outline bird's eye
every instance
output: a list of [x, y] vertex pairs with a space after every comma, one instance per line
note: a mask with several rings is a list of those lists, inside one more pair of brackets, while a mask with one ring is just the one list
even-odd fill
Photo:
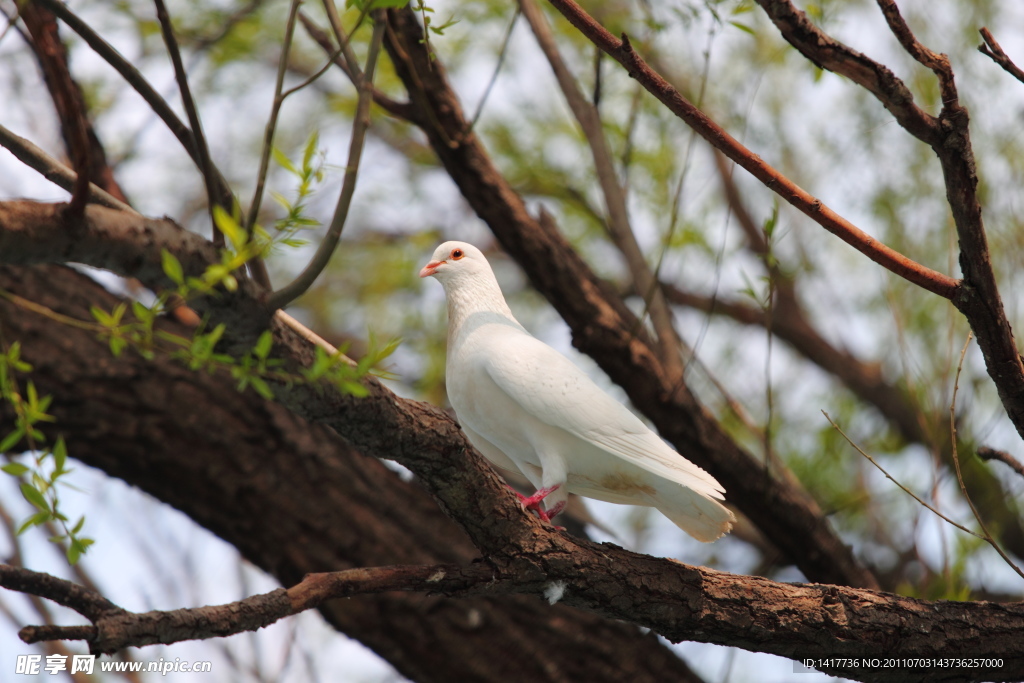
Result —
[[458, 260], [464, 257], [464, 252], [460, 249], [454, 249], [451, 253], [451, 258], [454, 260]]

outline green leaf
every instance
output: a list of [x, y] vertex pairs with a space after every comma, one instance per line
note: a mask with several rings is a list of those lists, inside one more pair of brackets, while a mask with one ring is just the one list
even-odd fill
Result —
[[274, 396], [273, 392], [267, 383], [263, 379], [255, 375], [253, 375], [248, 378], [253, 389], [262, 397], [267, 400], [272, 400]]
[[729, 21], [728, 23], [733, 26], [751, 35], [756, 35], [756, 31], [751, 27], [742, 23], [735, 21]]
[[27, 518], [18, 529], [15, 535], [20, 535], [30, 528], [48, 522], [51, 518], [50, 512], [38, 512]]
[[67, 451], [66, 444], [62, 436], [57, 439], [52, 450], [55, 462], [55, 473], [61, 473], [65, 471], [65, 467], [67, 456]]
[[66, 550], [67, 562], [72, 565], [77, 564], [84, 549], [76, 542], [72, 541]]
[[85, 517], [83, 514], [79, 519], [75, 525], [70, 532], [73, 536], [79, 533], [83, 527], [85, 522]]
[[244, 230], [232, 216], [220, 206], [215, 206], [213, 211], [215, 223], [217, 227], [229, 240], [236, 250], [242, 250], [248, 241], [248, 237]]
[[338, 388], [342, 391], [359, 398], [366, 397], [369, 393], [368, 389], [359, 383], [352, 381], [344, 380], [338, 383]]
[[144, 323], [149, 322], [152, 318], [152, 311], [139, 301], [132, 301], [132, 311], [135, 318]]
[[0, 469], [10, 475], [19, 477], [29, 472], [29, 468], [21, 463], [12, 462], [0, 467]]
[[110, 337], [109, 346], [114, 357], [119, 357], [127, 345], [127, 341], [120, 337]]
[[287, 156], [282, 151], [275, 147], [272, 150], [272, 155], [274, 159], [279, 165], [295, 175], [302, 175]]
[[20, 426], [6, 436], [0, 443], [0, 453], [5, 453], [13, 449], [15, 445], [21, 441], [25, 434], [25, 429]]
[[[311, 133], [304, 149], [302, 166], [304, 171], [311, 169], [311, 162], [317, 150], [319, 137], [318, 130]], [[396, 5], [399, 6], [406, 4], [403, 1], [402, 5]]]
[[226, 329], [226, 325], [224, 323], [220, 323], [209, 333], [204, 336], [211, 349], [215, 347], [223, 335]]
[[165, 249], [162, 252], [162, 265], [164, 273], [176, 284], [180, 286], [184, 284], [184, 275], [182, 266], [176, 256]]
[[273, 344], [273, 339], [272, 334], [269, 330], [265, 330], [260, 336], [253, 350], [255, 356], [261, 359], [266, 359], [271, 351]]
[[20, 487], [22, 494], [27, 501], [42, 512], [45, 512], [49, 515], [51, 511], [50, 505], [41, 492], [27, 483], [22, 483]]
[[112, 327], [116, 325], [114, 319], [104, 310], [94, 305], [90, 307], [90, 312], [94, 318], [102, 325], [105, 327]]

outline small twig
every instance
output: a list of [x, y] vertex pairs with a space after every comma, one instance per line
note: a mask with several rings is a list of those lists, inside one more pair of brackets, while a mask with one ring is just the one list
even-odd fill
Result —
[[77, 174], [68, 208], [73, 217], [80, 218], [89, 199], [90, 173], [89, 150], [90, 146], [88, 125], [78, 89], [71, 76], [65, 50], [58, 37], [58, 26], [53, 14], [43, 7], [29, 6], [23, 10], [22, 17], [32, 37], [31, 43], [37, 56], [59, 116], [68, 153]]
[[861, 448], [835, 423], [827, 412], [822, 410], [823, 414], [830, 423], [853, 448], [868, 460], [886, 476], [886, 477], [923, 506], [951, 525], [964, 532], [983, 540], [986, 540], [984, 536], [973, 531], [951, 519], [926, 502], [909, 489], [894, 478], [870, 455]]
[[[38, 172], [44, 177], [68, 192], [73, 192], [78, 175], [72, 170], [49, 155], [30, 141], [17, 135], [0, 124], [0, 145], [7, 149], [20, 161]], [[134, 212], [132, 208], [111, 195], [97, 185], [89, 183], [90, 200], [109, 208]]]
[[374, 16], [374, 28], [367, 59], [364, 78], [359, 88], [359, 95], [342, 190], [328, 231], [309, 264], [292, 282], [276, 291], [269, 297], [268, 306], [271, 311], [282, 308], [303, 294], [313, 283], [326, 266], [333, 254], [342, 233], [354, 193], [365, 136], [369, 125], [369, 110], [372, 99], [371, 85], [382, 42], [385, 26], [383, 16]]
[[97, 333], [102, 332], [105, 328], [97, 323], [84, 321], [61, 314], [43, 305], [24, 298], [7, 290], [0, 288], [0, 299], [8, 300], [14, 305], [24, 310], [32, 312], [50, 319], [62, 325]]
[[967, 349], [973, 338], [973, 332], [969, 332], [961, 353], [955, 375], [953, 392], [950, 407], [950, 427], [952, 447], [952, 456], [959, 485], [962, 493], [983, 533], [984, 540], [989, 543], [1010, 567], [1023, 579], [1024, 573], [1009, 557], [997, 542], [993, 538], [968, 492], [963, 478], [957, 448], [957, 435], [955, 410], [959, 379]]
[[475, 112], [470, 121], [469, 128], [474, 129], [482, 113], [484, 107], [497, 80], [506, 58], [507, 52], [514, 29], [522, 12], [521, 7], [517, 6], [512, 19], [509, 24], [500, 49], [497, 63], [490, 79], [478, 104]]
[[[342, 41], [341, 55], [333, 57], [332, 62], [342, 70], [353, 84], [358, 84], [362, 78], [362, 71], [359, 67], [349, 45], [350, 40], [339, 25], [335, 31]], [[396, 101], [373, 86], [372, 91], [374, 102], [388, 113], [402, 120], [415, 122], [415, 110], [410, 104]], [[303, 13], [299, 12], [299, 18], [308, 34], [321, 48], [328, 55], [334, 55], [337, 51], [327, 34]], [[333, 7], [331, 0], [325, 0], [325, 4]]]
[[282, 94], [284, 80], [292, 42], [297, 15], [301, 0], [292, 0], [286, 25], [285, 33], [277, 70], [273, 103], [270, 116], [266, 124], [260, 162], [254, 194], [247, 215], [245, 227], [247, 234], [252, 235], [260, 208], [264, 190], [278, 117], [284, 100]]
[[226, 194], [215, 178], [208, 148], [195, 102], [193, 98], [179, 48], [164, 0], [154, 0], [155, 5], [165, 44], [172, 62], [183, 106], [188, 117], [192, 134], [207, 192], [213, 238], [214, 243], [219, 247], [224, 246], [224, 236], [217, 227], [213, 215], [213, 208], [219, 205], [230, 214], [233, 207], [233, 198], [230, 193]]
[[976, 454], [983, 460], [987, 461], [996, 460], [1002, 462], [1011, 468], [1019, 475], [1024, 477], [1024, 465], [1010, 454], [1006, 452], [988, 447], [979, 447]]
[[519, 0], [519, 4], [555, 76], [561, 90], [588, 143], [607, 212], [607, 222], [613, 242], [623, 255], [637, 289], [650, 313], [658, 344], [659, 358], [674, 379], [681, 379], [683, 368], [681, 354], [682, 342], [675, 330], [671, 309], [635, 237], [629, 216], [625, 192], [618, 178], [597, 107], [589, 101], [563, 59], [546, 18], [534, 0]]
[[[350, 50], [348, 43], [350, 36], [330, 55], [323, 66], [296, 86], [283, 90], [283, 83], [288, 64], [291, 44], [294, 36], [295, 21], [299, 13], [300, 0], [293, 0], [287, 23], [285, 39], [278, 68], [274, 100], [270, 117], [266, 127], [256, 187], [251, 205], [247, 215], [246, 232], [252, 234], [259, 212], [266, 180], [277, 122], [283, 102], [291, 95], [305, 88], [321, 77], [337, 60], [340, 55]], [[358, 19], [357, 24], [361, 22], [367, 11], [365, 8]], [[358, 78], [362, 79], [362, 72], [358, 71]], [[326, 1], [333, 6], [331, 0]], [[269, 279], [265, 286], [269, 286]]]
[[57, 577], [27, 569], [0, 563], [0, 585], [8, 589], [45, 598], [71, 609], [92, 621], [97, 620], [108, 614], [122, 613], [124, 610], [104, 597], [96, 591]]
[[279, 589], [223, 605], [141, 613], [128, 612], [111, 602], [96, 591], [54, 576], [0, 563], [0, 586], [23, 593], [43, 597], [75, 610], [91, 621], [92, 625], [60, 626], [29, 626], [21, 629], [19, 636], [26, 644], [56, 640], [86, 640], [92, 653], [111, 653], [129, 646], [176, 643], [185, 640], [228, 636], [265, 627], [281, 619], [319, 606], [329, 600], [360, 595], [395, 591], [440, 592], [454, 597], [482, 590], [486, 592], [508, 592], [513, 583], [498, 580], [489, 564], [482, 563], [463, 567], [456, 565], [388, 566], [311, 574], [289, 589]]
[[353, 367], [358, 365], [355, 361], [344, 354], [340, 354], [337, 348], [332, 345], [307, 327], [302, 324], [283, 310], [279, 310], [275, 312], [275, 317], [293, 331], [312, 345], [320, 347], [330, 356], [337, 354], [340, 359]]
[[[170, 130], [196, 164], [200, 167], [200, 159], [192, 133], [186, 125], [181, 121], [167, 102], [149, 83], [134, 65], [109, 44], [59, 0], [35, 0], [51, 11], [74, 31], [103, 59], [114, 68], [143, 99]], [[222, 175], [214, 167], [220, 193], [228, 192], [228, 186]]]
[[933, 71], [939, 80], [944, 104], [954, 103], [958, 98], [956, 86], [948, 57], [944, 54], [936, 53], [925, 46], [918, 41], [902, 16], [894, 0], [876, 0], [891, 30], [903, 47], [913, 58], [926, 67]]
[[[336, 6], [333, 0], [323, 0], [324, 8], [338, 44], [349, 70], [349, 75], [355, 85], [361, 84], [363, 73], [359, 65], [354, 52], [351, 47], [351, 34], [346, 33]], [[365, 8], [360, 14], [352, 30], [353, 34], [357, 31], [365, 17], [366, 11]], [[307, 28], [311, 23], [306, 18]], [[365, 5], [368, 7], [370, 3]]]
[[986, 43], [979, 45], [978, 50], [989, 57], [1015, 78], [1024, 83], [1024, 71], [1013, 62], [1001, 47], [987, 28], [984, 27], [979, 30], [985, 42]]

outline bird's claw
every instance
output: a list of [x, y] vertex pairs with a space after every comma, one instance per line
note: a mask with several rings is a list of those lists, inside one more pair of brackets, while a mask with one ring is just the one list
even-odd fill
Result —
[[[560, 513], [565, 508], [566, 502], [562, 501], [557, 504], [550, 510], [544, 510], [541, 506], [541, 502], [549, 495], [560, 487], [560, 485], [556, 485], [549, 487], [543, 487], [539, 489], [531, 496], [526, 496], [515, 490], [509, 487], [516, 495], [519, 499], [524, 509], [535, 511], [541, 520], [550, 524], [552, 519]], [[556, 530], [565, 528], [556, 526]]]

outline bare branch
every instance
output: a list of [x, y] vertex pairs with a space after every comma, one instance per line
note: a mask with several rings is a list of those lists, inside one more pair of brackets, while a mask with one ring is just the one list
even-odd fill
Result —
[[981, 447], [977, 449], [977, 455], [982, 459], [987, 461], [994, 460], [1002, 462], [1008, 466], [1021, 476], [1024, 477], [1024, 464], [1005, 451], [998, 450], [987, 447]]
[[[277, 70], [273, 103], [270, 116], [265, 127], [263, 144], [254, 193], [245, 221], [246, 232], [251, 235], [255, 226], [262, 200], [278, 117], [284, 99], [282, 95], [284, 79], [289, 58], [298, 10], [301, 3], [300, 0], [292, 0], [286, 24], [285, 33]], [[269, 288], [269, 282], [262, 284]]]
[[863, 54], [832, 38], [813, 24], [806, 14], [795, 7], [790, 0], [756, 0], [786, 40], [817, 66], [846, 77], [872, 93], [906, 130], [919, 139], [932, 144], [939, 138], [940, 133], [938, 120], [917, 106], [909, 89], [889, 68], [872, 60]]
[[870, 455], [858, 445], [835, 423], [827, 412], [822, 409], [822, 413], [839, 434], [861, 455], [874, 465], [887, 478], [921, 505], [957, 529], [982, 540], [986, 540], [984, 536], [951, 519], [921, 498], [911, 490], [897, 480]]
[[[77, 174], [49, 155], [30, 141], [17, 135], [0, 125], [0, 144], [21, 161], [38, 172], [44, 177], [68, 192], [72, 192], [76, 182]], [[93, 183], [90, 183], [90, 199], [94, 202], [113, 209], [135, 212], [132, 208]]]
[[[931, 146], [942, 167], [947, 197], [959, 238], [962, 281], [947, 292], [947, 296], [967, 319], [978, 340], [987, 368], [1009, 417], [1020, 435], [1024, 438], [1024, 367], [999, 292], [991, 261], [978, 193], [978, 177], [969, 134], [969, 115], [956, 96], [952, 71], [947, 60], [919, 44], [889, 0], [879, 0], [892, 29], [911, 55], [927, 64], [938, 75], [943, 97], [942, 110], [938, 118], [927, 115], [915, 105], [909, 89], [885, 67], [833, 39], [815, 26], [788, 0], [757, 0], [788, 41], [814, 63], [848, 77], [874, 94], [908, 132]], [[926, 289], [939, 293], [918, 281], [907, 278]]]
[[304, 269], [292, 282], [273, 293], [268, 300], [268, 307], [272, 310], [283, 308], [300, 296], [310, 287], [329, 262], [340, 239], [355, 190], [361, 156], [367, 130], [370, 123], [369, 109], [372, 98], [371, 86], [385, 28], [384, 17], [377, 13], [374, 19], [374, 29], [370, 44], [364, 76], [359, 86], [359, 95], [350, 142], [349, 154], [342, 188], [336, 208], [327, 232], [313, 257]]
[[154, 0], [164, 41], [171, 59], [179, 89], [182, 103], [188, 117], [192, 134], [199, 159], [199, 167], [203, 176], [208, 198], [211, 225], [215, 245], [224, 246], [224, 236], [218, 228], [213, 216], [213, 208], [219, 205], [231, 215], [234, 205], [233, 195], [218, 183], [215, 177], [209, 152], [198, 111], [188, 83], [188, 78], [167, 9], [163, 0]]
[[[521, 6], [517, 6], [513, 17], [510, 21], [500, 48], [497, 62], [490, 78], [478, 103], [474, 114], [470, 121], [470, 127], [474, 128], [479, 120], [488, 99], [499, 76], [505, 61], [512, 36], [522, 10]], [[329, 2], [332, 0], [325, 0]]]
[[36, 54], [61, 121], [61, 128], [69, 156], [75, 169], [77, 177], [73, 187], [69, 210], [76, 215], [80, 215], [90, 195], [89, 187], [93, 169], [90, 160], [90, 126], [87, 120], [83, 97], [77, 85], [72, 79], [68, 64], [66, 51], [59, 38], [56, 20], [51, 12], [36, 5], [28, 5], [22, 9], [21, 16], [32, 37], [32, 46]]
[[998, 64], [1006, 71], [1024, 84], [1024, 71], [1013, 62], [1001, 47], [987, 28], [983, 27], [980, 31], [985, 43], [979, 46], [978, 50], [990, 58]]
[[952, 449], [952, 454], [957, 480], [963, 496], [966, 500], [982, 532], [982, 537], [1018, 575], [1024, 578], [1024, 571], [1013, 562], [993, 537], [967, 490], [961, 470], [957, 446], [956, 411], [956, 401], [959, 385], [959, 379], [967, 349], [973, 337], [973, 333], [969, 333], [960, 355], [955, 375], [954, 384], [949, 412]]
[[946, 55], [934, 52], [920, 43], [913, 34], [900, 12], [894, 0], [876, 0], [891, 30], [905, 50], [917, 61], [934, 72], [939, 79], [943, 102], [948, 103], [957, 101], [958, 96], [949, 59]]
[[532, 0], [519, 0], [519, 5], [555, 75], [560, 88], [588, 143], [608, 214], [607, 224], [613, 241], [625, 258], [638, 292], [649, 305], [653, 325], [657, 335], [660, 360], [676, 382], [682, 379], [681, 341], [674, 327], [672, 314], [664, 295], [638, 244], [630, 222], [625, 192], [619, 181], [605, 135], [597, 106], [588, 100], [562, 58], [551, 30], [539, 6]]
[[[343, 47], [341, 56], [334, 56], [333, 61], [346, 75], [353, 84], [357, 84], [362, 78], [362, 72], [349, 45], [349, 38], [338, 22], [336, 32]], [[393, 116], [406, 121], [412, 121], [414, 116], [413, 108], [407, 103], [396, 101], [375, 87], [372, 90], [374, 103]], [[326, 54], [335, 55], [336, 49], [331, 43], [329, 36], [304, 14], [300, 11], [299, 18], [310, 37], [319, 44]], [[331, 0], [325, 0], [325, 4], [333, 6]]]
[[767, 187], [824, 228], [886, 269], [926, 290], [951, 300], [958, 291], [958, 281], [915, 262], [876, 240], [836, 213], [822, 202], [798, 186], [735, 139], [691, 103], [653, 69], [634, 51], [627, 38], [617, 39], [590, 16], [573, 0], [551, 0], [552, 4], [575, 26], [599, 47], [619, 62], [643, 86], [716, 148], [749, 172]]
[[74, 610], [88, 619], [95, 621], [106, 615], [120, 613], [122, 609], [93, 590], [60, 578], [27, 569], [0, 563], [0, 585], [8, 589], [45, 598]]
[[[479, 594], [530, 593], [616, 618], [631, 618], [674, 641], [682, 639], [710, 642], [743, 642], [745, 648], [790, 656], [874, 657], [879, 655], [909, 657], [962, 655], [966, 647], [959, 635], [981, 623], [1000, 623], [1002, 638], [997, 633], [986, 645], [1003, 658], [1001, 667], [974, 669], [966, 681], [995, 675], [1006, 681], [1024, 666], [1024, 646], [1013, 633], [1024, 627], [1024, 604], [931, 602], [864, 590], [813, 584], [786, 584], [755, 577], [742, 577], [681, 563], [635, 555], [611, 546], [602, 553], [597, 545], [566, 542], [511, 563], [378, 567], [308, 575], [297, 585], [224, 605], [137, 614], [121, 610], [99, 614], [93, 627], [48, 627], [23, 629], [20, 636], [27, 642], [57, 638], [87, 639], [93, 652], [108, 653], [124, 647], [224, 636], [257, 629], [335, 598], [395, 591], [431, 592], [455, 597]], [[898, 681], [905, 672], [864, 671], [854, 667], [834, 671], [859, 680]], [[32, 572], [34, 581], [56, 583], [65, 594], [79, 589], [75, 584]], [[780, 610], [799, 612], [800, 619], [779, 619]], [[977, 645], [971, 641], [967, 655], [978, 656]], [[569, 551], [575, 562], [567, 563], [558, 558]], [[642, 574], [629, 577], [625, 567]], [[0, 582], [6, 570], [0, 564]]]
[[[134, 65], [101, 37], [59, 0], [36, 0], [61, 19], [91, 47], [94, 51], [117, 71], [136, 91], [170, 130], [199, 168], [202, 168], [200, 158], [192, 132], [177, 116], [166, 101], [148, 82]], [[214, 168], [218, 185], [218, 194], [229, 193], [228, 184], [219, 171]]]

